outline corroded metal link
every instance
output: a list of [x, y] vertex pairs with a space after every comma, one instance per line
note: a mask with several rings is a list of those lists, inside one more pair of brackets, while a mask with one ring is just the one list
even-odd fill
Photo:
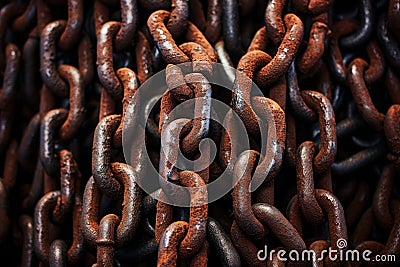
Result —
[[233, 175], [233, 171], [237, 158], [244, 148], [240, 146], [241, 144], [239, 141], [241, 137], [238, 130], [237, 131], [238, 126], [234, 122], [234, 115], [233, 111], [228, 111], [225, 117], [224, 121], [226, 122], [226, 126], [222, 134], [221, 139], [221, 143], [219, 151], [220, 151], [219, 156], [222, 166], [225, 170], [225, 171], [231, 175]]
[[106, 117], [101, 121], [99, 123], [96, 128], [95, 133], [93, 140], [92, 167], [92, 171], [94, 179], [99, 189], [105, 194], [112, 197], [122, 197], [122, 190], [121, 185], [116, 179], [111, 169], [111, 159], [112, 139], [110, 138], [115, 132], [121, 122], [121, 115], [111, 115]]
[[[242, 153], [238, 158], [235, 165], [233, 181], [237, 181], [234, 187], [232, 192], [233, 206], [233, 211], [235, 218], [236, 223], [242, 230], [245, 233], [250, 237], [254, 239], [260, 239], [265, 236], [265, 231], [264, 227], [260, 221], [256, 218], [253, 212], [251, 204], [251, 193], [249, 189], [252, 177], [251, 175], [255, 168], [258, 160], [259, 153], [255, 151], [250, 150]], [[240, 170], [243, 170], [243, 176], [238, 178], [237, 174], [240, 173]]]
[[118, 216], [114, 214], [109, 214], [104, 216], [100, 222], [96, 241], [97, 247], [97, 263], [92, 266], [98, 267], [102, 266], [106, 267], [110, 267], [114, 266], [114, 259], [115, 247], [114, 249], [115, 241], [115, 233], [116, 227], [120, 221]]
[[220, 36], [222, 24], [221, 20], [222, 15], [221, 0], [209, 0], [208, 2], [207, 23], [204, 33], [207, 38], [210, 42], [215, 43], [218, 39]]
[[120, 29], [122, 25], [118, 22], [113, 21], [103, 24], [97, 36], [97, 72], [100, 80], [104, 87], [112, 97], [116, 100], [122, 99], [123, 93], [123, 87], [116, 74], [114, 70], [114, 63], [112, 55], [113, 51], [113, 41], [117, 33]]
[[284, 216], [278, 209], [273, 206], [266, 204], [262, 203], [258, 203], [253, 205], [253, 209], [254, 213], [258, 219], [264, 223], [275, 234], [286, 249], [291, 250], [295, 250], [300, 252], [306, 249], [306, 246], [303, 240], [299, 234], [293, 226]]
[[101, 194], [97, 186], [93, 177], [91, 177], [86, 184], [83, 196], [83, 204], [82, 223], [81, 223], [86, 242], [93, 245], [97, 243], [96, 242], [98, 231], [98, 224], [99, 210], [98, 208], [100, 204], [101, 198]]
[[93, 82], [94, 74], [94, 59], [92, 43], [88, 35], [85, 31], [82, 31], [78, 46], [78, 61], [79, 71], [82, 78], [86, 86]]
[[297, 154], [296, 174], [297, 180], [297, 191], [299, 192], [297, 198], [299, 202], [299, 205], [305, 218], [311, 223], [315, 225], [322, 223], [324, 219], [323, 212], [316, 199], [315, 193], [314, 178], [312, 163], [315, 153], [316, 147], [314, 143], [309, 141], [305, 141], [299, 146]]
[[295, 61], [293, 61], [290, 66], [287, 73], [286, 72], [286, 77], [288, 88], [289, 103], [291, 107], [295, 112], [295, 116], [301, 119], [306, 120], [314, 120], [316, 116], [315, 112], [306, 104], [301, 94], [300, 89], [298, 85], [297, 73], [295, 67]]
[[81, 229], [82, 213], [82, 198], [80, 189], [75, 193], [74, 206], [72, 212], [72, 223], [73, 227], [72, 232], [72, 243], [70, 247], [67, 252], [67, 261], [71, 264], [76, 264], [80, 262], [84, 256], [86, 249], [84, 235]]
[[51, 176], [56, 176], [59, 172], [59, 162], [57, 158], [55, 145], [57, 141], [59, 129], [66, 119], [67, 119], [68, 111], [64, 109], [55, 109], [48, 112], [43, 118], [41, 122], [40, 135], [40, 160], [46, 173]]
[[177, 66], [172, 64], [168, 64], [166, 68], [166, 82], [168, 86], [169, 92], [180, 102], [194, 97], [194, 93], [193, 91], [186, 82], [185, 79], [184, 75], [180, 67]]
[[155, 42], [162, 55], [164, 59], [167, 63], [178, 64], [186, 62], [189, 62], [189, 58], [179, 49], [172, 36], [166, 26], [170, 16], [170, 12], [162, 10], [153, 13], [149, 18], [147, 24]]
[[286, 0], [274, 0], [268, 2], [267, 7], [265, 13], [266, 27], [267, 33], [271, 38], [274, 42], [276, 44], [280, 43], [282, 40], [284, 36], [286, 31], [284, 23], [282, 17], [282, 13], [286, 3]]
[[[173, 38], [173, 37], [167, 28], [166, 24], [171, 15], [168, 11], [161, 10], [153, 13], [148, 19], [147, 24], [152, 35], [154, 40], [166, 63], [178, 64], [190, 61], [188, 57], [177, 45]], [[194, 24], [188, 22], [187, 29], [185, 33], [185, 39], [196, 43], [203, 47], [206, 51], [212, 62], [216, 62], [217, 58], [216, 54], [213, 48], [209, 43], [203, 34], [198, 29]]]
[[250, 132], [250, 134], [256, 137], [260, 134], [260, 129], [258, 124], [256, 115], [251, 107], [251, 88], [253, 83], [252, 80], [255, 74], [256, 70], [260, 68], [269, 62], [270, 62], [271, 58], [267, 53], [260, 51], [253, 51], [248, 53], [242, 57], [238, 64], [236, 76], [233, 89], [232, 104], [233, 108], [238, 114], [241, 118], [246, 127], [246, 130]]
[[123, 210], [120, 223], [118, 226], [116, 233], [116, 246], [121, 247], [132, 239], [137, 229], [140, 218], [141, 205], [142, 203], [141, 190], [135, 181], [138, 177], [133, 168], [128, 165], [120, 163], [112, 163], [112, 170], [116, 175], [124, 186], [124, 199], [122, 203]]
[[[111, 168], [113, 173], [124, 186], [124, 196], [122, 206], [122, 215], [116, 230], [115, 243], [116, 247], [121, 247], [131, 240], [137, 229], [140, 220], [141, 202], [141, 192], [139, 187], [134, 180], [137, 178], [135, 173], [131, 166], [121, 163], [112, 163]], [[89, 243], [93, 245], [95, 244], [99, 228], [98, 222], [99, 216], [99, 210], [101, 195], [99, 187], [96, 184], [94, 178], [90, 178], [86, 186], [84, 194], [82, 213], [82, 225], [85, 238]]]
[[160, 241], [164, 233], [167, 228], [173, 221], [173, 207], [170, 205], [162, 201], [168, 200], [167, 199], [167, 197], [163, 191], [161, 191], [158, 199], [157, 206], [156, 220], [155, 233], [155, 239], [157, 243], [160, 243]]
[[360, 113], [366, 122], [377, 131], [379, 131], [383, 129], [384, 114], [380, 113], [376, 108], [372, 101], [366, 85], [364, 79], [364, 71], [367, 66], [367, 64], [363, 59], [357, 58], [350, 63], [348, 70], [348, 79], [349, 85], [355, 101], [357, 107]]
[[286, 156], [290, 166], [294, 167], [295, 166], [296, 158], [297, 142], [296, 133], [296, 122], [294, 117], [290, 114], [290, 113], [286, 115], [286, 123], [287, 127], [286, 138]]
[[177, 265], [178, 255], [178, 249], [180, 241], [186, 236], [187, 231], [188, 227], [188, 223], [183, 221], [177, 221], [170, 224], [164, 232], [160, 242], [158, 253], [158, 258], [157, 267], [168, 267]]
[[167, 26], [173, 37], [178, 38], [186, 31], [188, 21], [189, 13], [189, 1], [187, 0], [172, 0], [171, 3], [172, 9], [170, 17]]
[[210, 217], [208, 217], [207, 232], [207, 240], [209, 240], [212, 249], [215, 249], [221, 252], [217, 254], [219, 259], [222, 264], [226, 264], [226, 266], [240, 266], [241, 264], [240, 257], [238, 253], [232, 243], [229, 237], [222, 227], [217, 221]]
[[263, 86], [270, 84], [278, 80], [288, 69], [299, 47], [303, 37], [304, 27], [302, 22], [299, 17], [293, 14], [287, 14], [284, 18], [284, 22], [287, 29], [284, 37], [275, 55], [268, 64], [264, 67], [256, 74], [255, 79], [256, 84]]
[[354, 20], [342, 20], [337, 22], [334, 26], [332, 30], [332, 35], [329, 44], [329, 51], [330, 49], [329, 55], [331, 64], [331, 68], [336, 79], [343, 83], [346, 82], [347, 73], [347, 69], [344, 63], [342, 54], [340, 50], [339, 43], [339, 39], [343, 36], [347, 35], [357, 30], [358, 26], [358, 22]]
[[173, 190], [169, 188], [171, 186], [168, 181], [175, 181], [179, 180], [179, 175], [177, 169], [175, 165], [178, 159], [178, 154], [179, 150], [175, 146], [180, 143], [180, 139], [172, 139], [173, 136], [179, 136], [180, 132], [185, 125], [191, 121], [188, 119], [179, 119], [175, 120], [166, 127], [161, 131], [162, 139], [162, 147], [160, 151], [159, 169], [159, 173], [163, 179], [161, 182], [161, 186], [168, 196], [171, 197], [179, 195], [178, 189]]
[[57, 204], [57, 206], [54, 210], [53, 214], [53, 218], [58, 222], [62, 222], [66, 213], [71, 212], [73, 206], [75, 195], [76, 189], [75, 187], [79, 185], [80, 174], [78, 169], [76, 163], [72, 157], [72, 153], [66, 150], [62, 150], [59, 152], [60, 164], [60, 186], [61, 196], [60, 200]]
[[370, 38], [373, 33], [374, 16], [372, 9], [372, 0], [360, 0], [360, 26], [358, 30], [352, 34], [348, 36], [343, 37], [340, 41], [341, 45], [345, 48], [355, 48], [367, 42]]
[[61, 139], [65, 141], [70, 139], [76, 135], [80, 127], [84, 120], [85, 112], [85, 89], [83, 80], [78, 70], [74, 67], [66, 65], [59, 65], [58, 70], [60, 76], [68, 81], [70, 89], [70, 108], [68, 112], [68, 116], [65, 122], [61, 126], [59, 135]]
[[[182, 185], [188, 188], [190, 195], [190, 213], [189, 222], [186, 235], [184, 237], [181, 242], [178, 251], [181, 258], [188, 258], [194, 256], [197, 252], [201, 253], [201, 248], [204, 247], [206, 235], [206, 229], [208, 209], [207, 202], [207, 193], [203, 179], [196, 173], [188, 171], [183, 171], [178, 174]], [[156, 237], [156, 241], [161, 242], [163, 237], [166, 233], [171, 225], [172, 219], [172, 208], [170, 205], [163, 202], [167, 196], [161, 191], [157, 205], [156, 226], [155, 233]], [[198, 260], [203, 261], [200, 255]]]
[[[331, 193], [325, 190], [319, 189], [315, 190], [317, 200], [321, 207], [326, 211], [328, 219], [330, 239], [330, 246], [331, 248], [339, 251], [341, 248], [338, 247], [338, 240], [341, 239], [347, 240], [348, 235], [347, 234], [346, 220], [345, 219], [343, 208], [339, 200]], [[336, 261], [334, 262], [330, 262], [330, 264], [340, 266], [340, 261]]]
[[[139, 99], [137, 95], [135, 95], [139, 86], [135, 72], [130, 69], [126, 68], [121, 68], [116, 71], [117, 76], [123, 84], [123, 89], [124, 95], [122, 101], [123, 106], [122, 109], [122, 115], [121, 122], [114, 134], [114, 138], [113, 143], [114, 147], [118, 148], [122, 146], [122, 140], [123, 130], [129, 131], [129, 126], [136, 124], [138, 119], [132, 114], [126, 116], [127, 111], [128, 107], [134, 103], [138, 103]], [[136, 104], [134, 108], [139, 108]]]
[[121, 26], [115, 38], [114, 45], [117, 52], [121, 51], [131, 45], [133, 41], [135, 35], [138, 22], [138, 18], [139, 14], [136, 0], [120, 0], [121, 10]]
[[101, 90], [99, 108], [99, 121], [110, 115], [111, 115], [115, 114], [116, 108], [116, 102], [112, 97], [102, 86], [98, 85], [98, 88]]
[[200, 30], [192, 23], [188, 22], [188, 26], [187, 30], [185, 34], [185, 39], [190, 42], [194, 42], [198, 44], [203, 47], [206, 51], [207, 54], [211, 60], [211, 62], [217, 62], [217, 56], [215, 50]]
[[187, 233], [181, 242], [179, 248], [179, 256], [183, 258], [193, 257], [202, 247], [206, 239], [206, 235], [208, 208], [207, 200], [208, 196], [203, 179], [197, 174], [193, 172], [187, 171], [183, 171], [179, 173], [180, 182], [183, 186], [187, 187], [190, 193], [190, 214], [188, 226]]
[[153, 70], [152, 66], [153, 62], [153, 58], [149, 42], [141, 31], [137, 31], [137, 44], [135, 48], [135, 53], [137, 65], [137, 74], [140, 84], [143, 84], [147, 79], [153, 75]]
[[193, 154], [197, 150], [202, 139], [208, 136], [209, 132], [210, 125], [211, 109], [211, 92], [212, 94], [211, 86], [203, 75], [199, 73], [192, 73], [185, 76], [185, 82], [191, 87], [193, 92], [196, 99], [194, 111], [194, 118], [195, 118], [192, 122], [192, 128], [188, 134], [183, 138], [182, 142], [182, 148], [185, 153]]
[[236, 60], [240, 58], [243, 54], [244, 50], [241, 41], [239, 30], [239, 14], [238, 1], [230, 0], [222, 0], [222, 5], [224, 6], [222, 14], [222, 29], [224, 42], [228, 51], [233, 57]]
[[326, 171], [331, 165], [334, 161], [336, 156], [337, 150], [336, 128], [335, 115], [332, 106], [330, 102], [326, 97], [319, 93], [315, 91], [303, 91], [301, 95], [308, 106], [312, 108], [317, 112], [319, 120], [320, 127], [321, 145], [319, 151], [315, 157], [313, 166], [316, 174], [320, 174]]
[[66, 27], [66, 21], [59, 20], [50, 23], [46, 25], [41, 34], [40, 43], [40, 52], [41, 56], [40, 65], [40, 70], [43, 81], [50, 90], [59, 96], [64, 97], [68, 96], [68, 86], [66, 82], [61, 78], [57, 70], [56, 62], [57, 58], [56, 48], [58, 39]]
[[[62, 196], [60, 191], [54, 191], [48, 193], [41, 198], [38, 203], [35, 209], [34, 220], [34, 227], [35, 229], [33, 237], [34, 245], [35, 252], [41, 261], [47, 263], [51, 260], [50, 258], [51, 244], [55, 240], [51, 240], [49, 225], [51, 221], [50, 218], [51, 218], [50, 214], [57, 204], [58, 199]], [[81, 210], [78, 208], [74, 213], [74, 223], [73, 227], [74, 235], [74, 242], [67, 252], [68, 260], [69, 264], [74, 264], [78, 262], [82, 256], [83, 248], [83, 243], [84, 241], [80, 232], [80, 220]]]
[[297, 62], [297, 66], [300, 72], [307, 74], [315, 68], [322, 57], [324, 53], [325, 49], [325, 40], [327, 36], [330, 32], [328, 26], [325, 24], [317, 21], [313, 23], [311, 29], [307, 47]]
[[222, 0], [207, 0], [208, 4], [207, 8], [204, 8], [204, 4], [198, 0], [194, 0], [190, 2], [190, 19], [204, 34], [211, 43], [217, 42], [220, 37], [222, 25], [222, 11], [223, 13], [222, 4]]
[[193, 72], [202, 72], [209, 77], [212, 73], [212, 66], [210, 57], [208, 55], [206, 50], [200, 45], [196, 43], [192, 42], [187, 42], [180, 45], [179, 46], [180, 49], [189, 57], [192, 62], [193, 66], [192, 65]]
[[386, 61], [382, 51], [379, 47], [376, 41], [373, 40], [367, 44], [366, 48], [369, 59], [369, 65], [367, 69], [365, 70], [364, 77], [367, 84], [370, 84], [376, 81], [382, 77], [385, 71], [386, 67]]
[[68, 17], [66, 25], [64, 30], [59, 39], [58, 44], [59, 48], [63, 50], [67, 50], [73, 48], [73, 46], [77, 44], [79, 39], [83, 22], [83, 18], [84, 9], [83, 11], [84, 1], [82, 0], [68, 0]]
[[[261, 160], [256, 169], [253, 175], [253, 182], [263, 178], [263, 184], [265, 185], [272, 181], [277, 175], [280, 172], [285, 150], [286, 130], [285, 113], [276, 102], [268, 98], [257, 96], [252, 98], [254, 110], [262, 121], [274, 122], [275, 126], [275, 132], [272, 127], [268, 127], [268, 136], [273, 136], [277, 141], [266, 144], [266, 150], [260, 152]], [[266, 172], [267, 176], [265, 177]]]

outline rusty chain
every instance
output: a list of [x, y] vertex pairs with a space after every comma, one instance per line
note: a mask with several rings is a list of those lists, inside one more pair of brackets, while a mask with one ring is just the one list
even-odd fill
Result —
[[[0, 179], [0, 253], [4, 266], [355, 266], [400, 266], [400, 130], [400, 0], [309, 0], [207, 0], [7, 0], [0, 2]], [[329, 249], [341, 252], [370, 250], [372, 262], [350, 259], [333, 259], [323, 252]], [[260, 257], [270, 250], [301, 254], [308, 250], [321, 257], [286, 261], [276, 254]], [[232, 189], [218, 200], [209, 202], [211, 187], [225, 172], [229, 179], [218, 184]], [[153, 192], [146, 192], [140, 181], [151, 180], [150, 168], [155, 168], [160, 176]], [[165, 86], [164, 94], [149, 99], [139, 89], [147, 85], [152, 91]], [[193, 119], [176, 117], [175, 110], [186, 104]], [[216, 76], [223, 76], [230, 86], [231, 91], [213, 82]], [[231, 108], [226, 114], [218, 114], [215, 99]], [[179, 164], [181, 155], [193, 163], [194, 169]], [[160, 71], [164, 71], [161, 86], [152, 80]], [[391, 262], [377, 262], [383, 256], [394, 256]], [[203, 144], [211, 141], [215, 143], [216, 153]], [[140, 120], [140, 109], [148, 113], [145, 123]], [[246, 136], [242, 136], [236, 118], [242, 122]], [[184, 207], [172, 203], [183, 199], [189, 204]], [[124, 131], [134, 137], [127, 143]], [[264, 139], [263, 126], [267, 129], [268, 141]], [[240, 143], [247, 138], [248, 147]], [[214, 66], [221, 62], [221, 71]]]

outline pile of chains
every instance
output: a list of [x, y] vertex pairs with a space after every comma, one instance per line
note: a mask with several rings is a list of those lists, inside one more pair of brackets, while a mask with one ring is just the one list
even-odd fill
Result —
[[[5, 0], [0, 2], [0, 172], [0, 253], [2, 266], [345, 266], [379, 265], [377, 256], [394, 256], [395, 261], [380, 264], [399, 266], [400, 254], [400, 0], [395, 0], [189, 0]], [[139, 101], [141, 108], [150, 109], [147, 123], [140, 123], [129, 109], [142, 85], [160, 70], [165, 70], [164, 80], [169, 89], [158, 101]], [[212, 140], [218, 150], [210, 165], [200, 171], [178, 168], [171, 159], [178, 148], [190, 161], [212, 153], [208, 150], [199, 152], [204, 139]], [[206, 185], [217, 180], [223, 171], [229, 174], [232, 190], [219, 199], [207, 204], [209, 194]], [[165, 125], [173, 108], [195, 98], [194, 119], [180, 119], [173, 128]], [[339, 258], [335, 260], [320, 252], [329, 249], [340, 251], [371, 251], [370, 261]], [[309, 249], [321, 257], [300, 261], [283, 259], [276, 254], [263, 258], [266, 247], [270, 250], [302, 253]], [[250, 149], [233, 151], [234, 141], [240, 139], [232, 114], [237, 114], [247, 130]], [[180, 198], [171, 185], [199, 189], [189, 192], [190, 207], [178, 207], [163, 199]], [[139, 185], [139, 181], [147, 178], [149, 167], [154, 167], [162, 178], [153, 193], [145, 192]], [[233, 109], [225, 116], [226, 128], [209, 118], [215, 112], [211, 99], [217, 99]], [[211, 83], [216, 62], [224, 65], [224, 75], [232, 84], [232, 92]], [[146, 142], [133, 138], [127, 160], [122, 135], [125, 128], [143, 131]], [[276, 136], [271, 145], [263, 148], [259, 123], [275, 125]], [[255, 191], [249, 189], [255, 180], [263, 181]], [[264, 95], [253, 95], [255, 84]], [[192, 63], [191, 70], [181, 67], [181, 63]], [[179, 147], [168, 144], [177, 139]]]

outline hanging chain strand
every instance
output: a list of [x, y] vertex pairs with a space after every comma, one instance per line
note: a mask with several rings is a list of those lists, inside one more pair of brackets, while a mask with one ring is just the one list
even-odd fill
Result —
[[400, 38], [400, 0], [292, 0], [167, 0], [0, 0], [0, 212], [0, 246], [3, 266], [166, 266], [400, 266]]

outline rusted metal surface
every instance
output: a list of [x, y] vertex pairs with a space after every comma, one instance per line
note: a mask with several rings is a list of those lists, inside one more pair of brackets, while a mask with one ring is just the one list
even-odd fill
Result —
[[[7, 266], [295, 266], [400, 266], [400, 195], [398, 178], [400, 174], [400, 2], [396, 0], [293, 0], [206, 0], [88, 0], [8, 0], [0, 4], [0, 257]], [[343, 252], [347, 250], [370, 251], [374, 263], [354, 260], [332, 260], [324, 251], [330, 248]], [[322, 257], [305, 262], [283, 261], [276, 251], [302, 253], [307, 248]], [[225, 171], [227, 178], [223, 183], [231, 189], [222, 198], [208, 204], [215, 183]], [[193, 118], [174, 118], [174, 109], [191, 102]], [[141, 181], [154, 179], [149, 171], [153, 167], [159, 173], [151, 194], [139, 186]], [[145, 85], [154, 92], [163, 86], [170, 91], [150, 99], [139, 88]], [[181, 155], [198, 167], [207, 159], [208, 166], [195, 171], [180, 162]], [[396, 262], [376, 263], [380, 255], [395, 255]], [[229, 107], [227, 114], [218, 114], [214, 99]], [[153, 84], [152, 76], [163, 69], [162, 84]], [[214, 84], [216, 77], [228, 82], [231, 91]], [[131, 147], [126, 147], [123, 131], [132, 131]], [[215, 142], [216, 152], [214, 158], [210, 148], [203, 149], [205, 141]], [[138, 113], [142, 110], [149, 112], [147, 122], [141, 122]], [[240, 132], [235, 117], [242, 121], [246, 134]], [[187, 207], [172, 205], [177, 200], [187, 200]], [[222, 63], [221, 73], [213, 63]], [[267, 139], [260, 129], [267, 127]], [[246, 138], [250, 146], [241, 144]]]

